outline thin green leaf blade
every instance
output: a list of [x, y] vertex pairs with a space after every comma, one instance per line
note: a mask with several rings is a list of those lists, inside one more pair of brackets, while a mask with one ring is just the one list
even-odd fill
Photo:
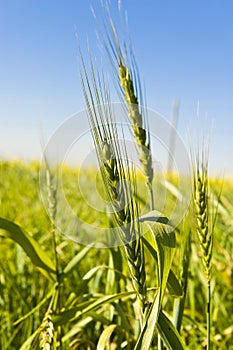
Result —
[[172, 350], [185, 350], [186, 348], [185, 344], [184, 343], [177, 330], [173, 324], [163, 312], [161, 311], [159, 315], [157, 326], [158, 331], [162, 339], [166, 345], [167, 349]]
[[66, 275], [72, 271], [83, 259], [90, 250], [93, 247], [91, 246], [86, 246], [75, 256], [74, 257], [66, 266], [63, 271], [63, 274]]
[[[170, 269], [167, 282], [167, 286], [169, 291], [172, 296], [180, 298], [183, 294], [183, 291], [178, 279], [177, 278], [172, 270], [173, 269]], [[158, 262], [158, 258], [157, 253], [156, 251], [148, 240], [146, 236], [145, 236], [141, 238], [143, 242], [148, 249], [151, 254], [156, 262]]]
[[71, 320], [75, 320], [84, 315], [106, 304], [108, 304], [123, 297], [128, 297], [136, 293], [134, 292], [136, 291], [129, 291], [131, 292], [126, 292], [118, 293], [111, 295], [103, 296], [97, 299], [91, 300], [82, 304], [80, 304], [70, 309], [60, 313], [60, 314], [53, 317], [53, 319], [55, 326], [65, 324]]
[[38, 349], [39, 335], [39, 329], [37, 329], [22, 345], [19, 350], [34, 350]]
[[169, 293], [173, 296], [177, 298], [181, 298], [183, 295], [183, 290], [179, 281], [176, 276], [172, 270], [173, 269], [170, 269], [167, 282], [167, 287], [169, 291]]
[[97, 346], [97, 350], [104, 350], [107, 345], [109, 344], [110, 338], [115, 329], [116, 329], [117, 325], [118, 324], [112, 324], [110, 325], [104, 329], [105, 330], [101, 333]]
[[149, 350], [151, 345], [155, 330], [158, 324], [159, 315], [161, 310], [162, 303], [163, 297], [167, 284], [169, 274], [171, 270], [171, 266], [175, 250], [176, 242], [175, 237], [175, 233], [166, 225], [159, 223], [158, 224], [158, 220], [152, 220], [149, 214], [148, 220], [144, 220], [150, 230], [150, 236], [149, 240], [153, 248], [157, 253], [158, 265], [158, 284], [159, 288], [158, 293], [154, 298], [152, 305], [146, 317], [145, 323], [134, 350]]
[[165, 225], [155, 223], [150, 220], [146, 221], [151, 233], [151, 238], [152, 246], [157, 253], [158, 261], [159, 295], [159, 302], [156, 317], [157, 318], [159, 313], [163, 297], [167, 283], [168, 278], [171, 268], [173, 258], [175, 251], [176, 242], [175, 235], [174, 231], [172, 231]]
[[18, 325], [20, 323], [36, 312], [38, 310], [42, 307], [41, 306], [45, 304], [47, 300], [49, 300], [54, 292], [56, 285], [55, 285], [39, 303], [26, 314], [18, 319], [18, 320], [14, 322], [14, 326]]
[[140, 335], [134, 348], [134, 350], [149, 350], [154, 334], [156, 326], [157, 321], [157, 317], [156, 316], [158, 312], [159, 298], [159, 293], [157, 293], [154, 298], [153, 302], [146, 316], [146, 320], [144, 326]]

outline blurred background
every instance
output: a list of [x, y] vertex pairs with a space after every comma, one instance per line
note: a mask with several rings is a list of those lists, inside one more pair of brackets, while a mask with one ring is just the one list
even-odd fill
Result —
[[[144, 0], [122, 0], [121, 4], [116, 0], [110, 2], [111, 13], [118, 28], [122, 25], [118, 11], [119, 3], [122, 8], [122, 18], [127, 11], [128, 29], [139, 68], [143, 89], [145, 85], [147, 107], [159, 113], [171, 122], [174, 101], [180, 101], [176, 121], [178, 131], [187, 146], [205, 137], [210, 146], [210, 170], [213, 175], [233, 175], [232, 153], [233, 147], [233, 1], [227, 0], [222, 2], [215, 0], [202, 1]], [[57, 128], [69, 117], [85, 108], [79, 73], [78, 39], [86, 58], [88, 40], [92, 54], [100, 59], [103, 52], [96, 37], [96, 24], [91, 10], [93, 6], [100, 24], [103, 12], [99, 1], [73, 0], [34, 0], [8, 1], [0, 0], [0, 119], [1, 123], [0, 134], [0, 157], [6, 159], [21, 159], [25, 161], [40, 159], [44, 146]], [[118, 98], [113, 91], [112, 100], [117, 102]]]

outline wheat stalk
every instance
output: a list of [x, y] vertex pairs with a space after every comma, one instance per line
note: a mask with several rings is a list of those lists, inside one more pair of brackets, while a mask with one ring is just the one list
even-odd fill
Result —
[[[54, 172], [55, 170], [57, 173], [57, 169], [50, 169], [48, 161], [45, 157], [46, 169], [46, 176], [47, 192], [48, 208], [48, 212], [51, 222], [50, 231], [51, 231], [53, 247], [55, 260], [56, 270], [57, 293], [55, 294], [57, 297], [52, 297], [51, 306], [53, 302], [54, 310], [58, 310], [60, 313], [61, 305], [61, 272], [59, 264], [59, 259], [57, 250], [57, 246], [56, 223], [55, 225], [57, 214], [57, 196], [58, 186], [57, 179]], [[62, 350], [62, 339], [61, 341], [62, 336], [61, 327], [57, 327], [56, 336], [59, 340], [60, 344], [60, 349]], [[51, 313], [50, 311], [47, 312], [48, 318]], [[46, 350], [51, 348], [47, 346]]]
[[210, 229], [209, 216], [209, 208], [208, 185], [208, 161], [205, 161], [204, 155], [203, 153], [201, 163], [198, 155], [196, 162], [196, 167], [194, 171], [194, 200], [196, 215], [197, 228], [197, 232], [201, 250], [201, 254], [202, 260], [207, 278], [207, 350], [211, 349], [210, 348], [210, 339], [211, 317], [211, 260], [212, 256], [213, 236], [213, 229], [214, 228]]
[[108, 199], [113, 212], [113, 218], [116, 224], [117, 233], [120, 240], [123, 245], [134, 287], [137, 294], [140, 305], [143, 310], [146, 303], [146, 282], [144, 254], [143, 244], [140, 238], [140, 227], [137, 219], [139, 215], [138, 203], [134, 200], [129, 184], [136, 188], [135, 174], [133, 169], [130, 168], [127, 156], [125, 145], [121, 146], [120, 144], [116, 126], [113, 119], [109, 96], [107, 90], [105, 89], [106, 85], [104, 81], [100, 79], [99, 75], [96, 76], [92, 63], [91, 64], [91, 72], [92, 81], [90, 82], [83, 59], [82, 60], [83, 70], [81, 74], [82, 85], [94, 142], [100, 167], [101, 173]]

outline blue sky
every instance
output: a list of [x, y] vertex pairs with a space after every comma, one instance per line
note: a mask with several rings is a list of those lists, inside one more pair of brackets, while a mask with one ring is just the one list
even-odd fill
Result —
[[[128, 12], [129, 31], [142, 80], [145, 84], [147, 97], [147, 106], [159, 112], [169, 120], [171, 116], [172, 104], [175, 97], [180, 99], [178, 130], [185, 141], [187, 133], [193, 135], [207, 134], [210, 141], [210, 159], [212, 172], [218, 174], [224, 172], [233, 174], [233, 163], [232, 159], [233, 141], [233, 0], [197, 0], [122, 0], [123, 8]], [[95, 34], [96, 28], [90, 9], [90, 4], [96, 9], [97, 15], [102, 15], [98, 0], [0, 0], [0, 116], [1, 125], [0, 134], [0, 157], [31, 159], [41, 157], [41, 138], [48, 139], [59, 125], [71, 115], [83, 109], [84, 105], [78, 67], [78, 48], [75, 34], [76, 29], [84, 52], [86, 48], [86, 39], [88, 35], [93, 54], [99, 55]], [[113, 17], [117, 12], [117, 0], [111, 1]]]

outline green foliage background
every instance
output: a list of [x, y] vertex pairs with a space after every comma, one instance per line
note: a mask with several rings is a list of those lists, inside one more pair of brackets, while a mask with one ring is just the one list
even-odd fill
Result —
[[[134, 349], [139, 332], [139, 326], [135, 313], [134, 305], [136, 297], [133, 291], [126, 264], [118, 248], [100, 249], [83, 246], [69, 240], [60, 233], [56, 232], [56, 250], [58, 255], [61, 280], [60, 289], [60, 312], [53, 316], [55, 330], [60, 326], [64, 349], [96, 349], [98, 342], [102, 342], [110, 349]], [[5, 231], [1, 228], [0, 233], [0, 349], [27, 349], [25, 342], [34, 334], [34, 340], [28, 348], [38, 348], [38, 331], [48, 307], [55, 287], [55, 273], [40, 267], [35, 262]], [[34, 239], [49, 260], [55, 265], [55, 258], [52, 244], [51, 223], [40, 199], [39, 188], [39, 163], [33, 163], [26, 165], [19, 162], [0, 161], [0, 217], [8, 220], [20, 226], [24, 232]], [[223, 186], [214, 234], [212, 281], [212, 337], [213, 349], [233, 349], [233, 258], [233, 180], [226, 179]], [[192, 251], [190, 259], [189, 279], [181, 335], [188, 349], [203, 349], [205, 345], [205, 278], [200, 257], [193, 221], [192, 208], [179, 228], [178, 243], [172, 269], [178, 278], [180, 271], [180, 258], [183, 240], [188, 230], [192, 229], [191, 242]], [[78, 169], [65, 168], [64, 173], [64, 190], [74, 210], [85, 220], [95, 221], [101, 225], [108, 225], [108, 218], [103, 214], [99, 214], [89, 207], [83, 200], [76, 183]], [[150, 253], [146, 249], [147, 286], [151, 294], [151, 302], [153, 292], [157, 285], [155, 260], [151, 259]], [[80, 174], [83, 179], [84, 186], [88, 195], [90, 179], [96, 180], [94, 170], [88, 169]], [[163, 302], [167, 313], [172, 316], [173, 297], [166, 292]], [[222, 183], [211, 178], [211, 194], [216, 200]], [[156, 335], [150, 349], [157, 349]], [[140, 185], [143, 193], [143, 182]]]

